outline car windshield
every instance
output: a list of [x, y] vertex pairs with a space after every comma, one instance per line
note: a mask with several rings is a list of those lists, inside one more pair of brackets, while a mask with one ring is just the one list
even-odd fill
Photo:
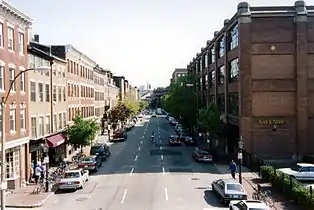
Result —
[[227, 184], [227, 190], [237, 191], [240, 192], [244, 192], [244, 191], [243, 187], [239, 184], [235, 184], [237, 183], [233, 184]]
[[247, 210], [265, 210], [265, 208], [250, 208]]
[[178, 136], [172, 136], [171, 135], [170, 140], [177, 140], [178, 138]]
[[87, 161], [85, 162], [90, 161], [94, 161], [96, 159], [92, 157], [86, 157], [81, 160], [83, 161]]
[[197, 153], [205, 155], [208, 155], [209, 153], [209, 152], [202, 150], [198, 149], [197, 152]]
[[295, 165], [297, 166], [290, 168], [294, 171], [300, 171], [301, 168], [303, 168], [299, 165]]
[[66, 174], [65, 172], [65, 177], [66, 179], [75, 178], [79, 178], [80, 177], [80, 173], [78, 172], [67, 172]]
[[92, 146], [91, 149], [90, 153], [93, 154], [99, 153], [97, 152], [100, 150], [101, 146]]

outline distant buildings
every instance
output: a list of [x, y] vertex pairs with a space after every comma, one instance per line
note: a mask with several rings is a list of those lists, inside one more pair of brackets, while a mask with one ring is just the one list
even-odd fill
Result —
[[180, 68], [176, 68], [173, 73], [172, 76], [171, 81], [170, 79], [170, 83], [177, 83], [179, 78], [181, 78], [187, 75], [187, 69]]

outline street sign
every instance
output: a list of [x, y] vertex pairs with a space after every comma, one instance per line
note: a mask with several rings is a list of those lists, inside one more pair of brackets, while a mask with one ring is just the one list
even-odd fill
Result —
[[243, 159], [243, 154], [242, 153], [238, 153], [238, 158], [239, 160]]

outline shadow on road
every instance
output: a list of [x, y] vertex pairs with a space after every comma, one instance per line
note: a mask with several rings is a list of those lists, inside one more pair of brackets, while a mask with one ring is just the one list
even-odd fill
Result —
[[204, 199], [208, 205], [215, 207], [223, 207], [223, 205], [219, 203], [219, 200], [218, 200], [216, 195], [210, 190], [205, 190], [204, 193]]

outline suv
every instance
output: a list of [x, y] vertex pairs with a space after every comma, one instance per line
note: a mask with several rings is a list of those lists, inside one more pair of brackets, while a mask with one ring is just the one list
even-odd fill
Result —
[[90, 151], [90, 155], [95, 155], [100, 156], [102, 160], [106, 160], [111, 154], [110, 150], [107, 144], [101, 144], [97, 143], [97, 144], [92, 145]]

